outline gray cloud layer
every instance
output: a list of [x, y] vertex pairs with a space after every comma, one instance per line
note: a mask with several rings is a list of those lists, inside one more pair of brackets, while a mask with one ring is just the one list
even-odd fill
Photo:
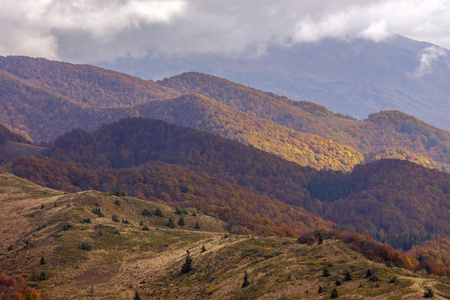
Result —
[[296, 43], [313, 42], [329, 37], [347, 38], [356, 37], [380, 41], [395, 33], [415, 39], [428, 41], [450, 49], [450, 2], [446, 0], [413, 1], [409, 0], [339, 0], [333, 1], [321, 0], [179, 0], [4, 0], [0, 2], [0, 55], [14, 55], [18, 54], [81, 62], [94, 62], [130, 56], [139, 57], [149, 54], [181, 55], [191, 53], [217, 53], [235, 56], [242, 55], [257, 55], [263, 53], [268, 45], [273, 44], [289, 46]]

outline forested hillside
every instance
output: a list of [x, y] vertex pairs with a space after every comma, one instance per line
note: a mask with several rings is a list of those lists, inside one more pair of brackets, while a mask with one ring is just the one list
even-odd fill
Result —
[[286, 159], [319, 169], [326, 168], [348, 171], [363, 159], [370, 162], [374, 157], [407, 159], [426, 166], [448, 171], [450, 159], [450, 142], [449, 133], [435, 128], [403, 113], [392, 111], [373, 114], [365, 121], [357, 121], [349, 117], [331, 112], [324, 107], [307, 101], [295, 101], [270, 93], [266, 93], [216, 77], [198, 73], [187, 73], [157, 82], [147, 81], [115, 72], [84, 65], [75, 65], [25, 57], [1, 57], [0, 62], [0, 90], [3, 100], [0, 106], [1, 122], [12, 130], [36, 142], [51, 141], [59, 135], [73, 128], [94, 130], [105, 124], [125, 117], [140, 116], [160, 118], [172, 123], [202, 130], [235, 140], [278, 155]]
[[[450, 174], [421, 167], [415, 164], [398, 160], [384, 160], [356, 167], [353, 172], [348, 174], [332, 171], [316, 171], [285, 160], [257, 149], [202, 132], [149, 119], [135, 118], [120, 121], [103, 127], [93, 133], [80, 130], [73, 131], [58, 138], [50, 156], [58, 160], [91, 165], [95, 168], [112, 168], [117, 169], [137, 167], [150, 161], [160, 161], [181, 166], [228, 182], [273, 199], [296, 206], [301, 206], [341, 225], [370, 234], [431, 233], [449, 233], [450, 208], [448, 204], [450, 199]], [[33, 179], [30, 174], [39, 173], [37, 165], [32, 172], [25, 169], [31, 162], [18, 160], [13, 165], [16, 174]], [[80, 176], [79, 180], [69, 180], [68, 184], [86, 189], [90, 186], [83, 186], [83, 179], [94, 182], [101, 179], [96, 186], [102, 186], [107, 177], [98, 174], [91, 178], [87, 176]], [[40, 183], [49, 185], [49, 177], [57, 181], [64, 177], [54, 174], [50, 166], [41, 170], [51, 174], [40, 177]], [[134, 176], [139, 178], [139, 167]], [[109, 180], [113, 182], [118, 181], [112, 176]], [[145, 197], [152, 195], [143, 193]], [[110, 188], [118, 187], [113, 184]], [[165, 193], [171, 194], [170, 189]]]
[[267, 119], [298, 131], [312, 133], [354, 148], [367, 153], [386, 147], [402, 147], [409, 151], [427, 156], [439, 163], [450, 164], [450, 133], [436, 128], [421, 121], [398, 111], [389, 111], [371, 114], [366, 121], [356, 121], [330, 112], [320, 106], [303, 102], [298, 103], [283, 97], [249, 88], [217, 77], [199, 73], [187, 73], [166, 79], [158, 83], [184, 93], [191, 92], [200, 93], [228, 106], [246, 112], [247, 114]]

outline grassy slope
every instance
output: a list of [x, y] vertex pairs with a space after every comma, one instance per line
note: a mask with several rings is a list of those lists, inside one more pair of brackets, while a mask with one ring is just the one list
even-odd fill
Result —
[[[350, 299], [416, 299], [423, 296], [423, 286], [433, 286], [434, 292], [450, 297], [450, 282], [448, 278], [440, 278], [410, 273], [397, 268], [390, 268], [368, 261], [338, 241], [327, 240], [321, 245], [301, 245], [292, 239], [270, 238], [255, 238], [247, 236], [224, 236], [224, 222], [202, 215], [186, 216], [186, 228], [168, 229], [165, 224], [169, 215], [175, 216], [172, 208], [156, 203], [147, 202], [132, 198], [111, 196], [93, 191], [66, 195], [60, 192], [43, 188], [3, 172], [0, 176], [0, 203], [2, 207], [0, 219], [3, 239], [0, 250], [1, 268], [8, 273], [19, 273], [30, 276], [34, 272], [46, 271], [50, 279], [38, 283], [38, 288], [52, 299], [118, 299], [131, 298], [137, 290], [143, 299], [226, 299], [328, 299], [337, 278], [344, 284], [336, 288], [341, 298]], [[179, 272], [186, 256], [186, 250], [190, 251], [193, 261], [193, 271], [182, 276]], [[155, 216], [145, 217], [139, 213], [145, 208], [152, 210], [159, 206], [167, 217], [163, 219]], [[372, 282], [363, 276], [368, 268], [376, 271], [380, 281]], [[105, 213], [105, 218], [99, 218], [90, 211], [97, 205]], [[249, 273], [250, 287], [241, 288], [244, 271]], [[128, 220], [131, 224], [116, 223], [110, 219], [113, 214]], [[93, 247], [92, 251], [83, 251], [79, 247], [82, 242], [89, 242]], [[331, 277], [322, 277], [322, 269], [330, 263]], [[343, 274], [347, 271], [351, 272], [353, 280], [344, 283]], [[142, 220], [151, 228], [144, 232], [138, 224]], [[197, 220], [203, 225], [200, 231], [191, 229]], [[399, 279], [397, 284], [388, 283], [389, 279], [395, 276]], [[325, 293], [318, 295], [317, 291], [319, 284], [324, 287]], [[48, 262], [44, 265], [38, 264], [42, 255]], [[63, 224], [73, 224], [69, 230], [62, 230]], [[93, 223], [79, 223], [86, 218], [91, 218]], [[207, 252], [201, 252], [202, 245], [206, 247]]]

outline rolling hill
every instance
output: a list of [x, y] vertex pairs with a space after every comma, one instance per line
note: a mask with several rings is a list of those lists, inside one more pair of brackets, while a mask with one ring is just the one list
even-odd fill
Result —
[[[169, 218], [179, 219], [174, 209], [163, 204], [145, 201], [129, 197], [118, 197], [93, 191], [68, 194], [40, 187], [6, 173], [1, 173], [0, 188], [2, 242], [0, 246], [1, 269], [0, 288], [7, 293], [21, 283], [20, 275], [44, 297], [55, 299], [74, 299], [87, 298], [108, 299], [116, 297], [131, 298], [138, 293], [142, 299], [165, 299], [169, 297], [204, 299], [231, 298], [268, 298], [327, 299], [335, 287], [340, 297], [395, 297], [400, 296], [404, 299], [416, 299], [423, 296], [429, 287], [436, 297], [448, 297], [450, 286], [447, 278], [414, 274], [407, 270], [370, 261], [341, 240], [326, 237], [322, 244], [298, 244], [295, 239], [270, 237], [264, 238], [226, 234], [224, 222], [201, 214], [193, 215], [191, 208], [185, 217], [185, 225], [172, 229], [166, 226]], [[242, 287], [245, 272], [248, 276], [249, 286]], [[159, 209], [162, 217], [152, 214]], [[151, 212], [151, 216], [142, 215], [144, 211]], [[190, 257], [189, 268], [183, 267], [188, 261]], [[195, 229], [197, 221], [202, 229]], [[9, 277], [3, 273], [16, 274]], [[324, 276], [326, 269], [330, 276]], [[322, 285], [322, 293], [317, 291]]]
[[[247, 190], [292, 205], [300, 207], [354, 230], [358, 229], [367, 234], [383, 234], [387, 235], [405, 233], [432, 234], [450, 234], [450, 206], [450, 174], [422, 167], [413, 163], [397, 160], [382, 160], [358, 166], [350, 173], [331, 171], [316, 171], [282, 159], [269, 153], [203, 132], [173, 125], [161, 121], [139, 118], [132, 118], [119, 121], [101, 128], [93, 133], [75, 130], [58, 138], [50, 155], [53, 159], [90, 165], [94, 168], [134, 169], [133, 176], [129, 179], [121, 180], [124, 188], [141, 186], [140, 181], [146, 182], [141, 175], [147, 168], [138, 167], [150, 161], [160, 161], [175, 165], [238, 185]], [[58, 164], [52, 162], [42, 163], [37, 160], [27, 160], [23, 159], [13, 162], [13, 172], [17, 175], [32, 179], [40, 178], [39, 183], [48, 185], [63, 178], [53, 166]], [[100, 187], [107, 182], [116, 182], [112, 187], [118, 187], [118, 176], [105, 176], [87, 169], [86, 174], [92, 174], [91, 177], [79, 173], [69, 180], [70, 184], [85, 189]], [[170, 188], [171, 184], [163, 190], [172, 197], [177, 197], [178, 188]], [[99, 183], [91, 187], [83, 185], [83, 181]], [[68, 170], [84, 168], [80, 165], [65, 167]], [[172, 187], [178, 181], [172, 180]], [[34, 174], [41, 174], [37, 178]]]
[[72, 128], [94, 130], [107, 123], [131, 116], [145, 116], [163, 119], [176, 124], [199, 129], [248, 144], [290, 160], [319, 169], [326, 168], [348, 171], [357, 163], [363, 160], [363, 154], [368, 161], [375, 157], [412, 159], [419, 164], [448, 171], [450, 139], [448, 132], [435, 128], [412, 117], [396, 111], [383, 112], [370, 115], [366, 121], [358, 121], [340, 114], [336, 114], [319, 105], [304, 101], [297, 102], [271, 93], [266, 93], [213, 76], [196, 73], [188, 73], [158, 82], [146, 81], [126, 75], [89, 66], [75, 65], [25, 57], [3, 57], [0, 61], [1, 75], [0, 88], [3, 98], [0, 107], [0, 121], [13, 131], [35, 141], [50, 141]]

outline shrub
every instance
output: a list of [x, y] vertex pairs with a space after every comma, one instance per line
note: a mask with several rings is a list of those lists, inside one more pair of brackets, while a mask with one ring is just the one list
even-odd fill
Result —
[[112, 217], [112, 221], [116, 222], [120, 222], [120, 220], [118, 216], [117, 215], [113, 215]]
[[40, 265], [45, 265], [46, 264], [46, 260], [45, 260], [44, 256], [42, 256], [40, 261]]
[[329, 277], [330, 276], [330, 272], [328, 268], [326, 266], [323, 270], [322, 276], [325, 277]]
[[72, 228], [74, 226], [72, 224], [66, 223], [68, 224], [64, 224], [62, 229], [64, 230], [62, 231], [66, 231]]
[[338, 278], [335, 282], [336, 287], [337, 286], [340, 286], [341, 284], [340, 280]]
[[150, 210], [146, 209], [145, 208], [142, 212], [142, 215], [150, 217], [152, 216], [152, 212]]
[[164, 217], [163, 213], [160, 208], [157, 208], [155, 211], [155, 216], [160, 217]]
[[185, 217], [181, 216], [177, 224], [180, 226], [185, 226], [185, 223], [184, 218]]
[[428, 287], [427, 287], [424, 293], [424, 298], [432, 298], [434, 297], [434, 293], [432, 289]]
[[46, 272], [42, 271], [41, 271], [39, 276], [38, 279], [40, 281], [44, 281], [48, 279], [48, 276]]
[[369, 279], [370, 281], [377, 282], [379, 279], [377, 275], [375, 274], [373, 274]]
[[344, 281], [351, 281], [352, 279], [352, 277], [349, 271], [347, 271], [344, 278]]
[[148, 231], [151, 229], [146, 225], [144, 225], [142, 229], [144, 231]]
[[92, 211], [92, 213], [93, 213], [99, 217], [104, 217], [106, 216], [102, 213], [100, 208], [98, 206], [96, 209], [95, 207]]
[[80, 248], [81, 250], [90, 251], [92, 250], [92, 246], [91, 244], [87, 242], [83, 242], [80, 246]]

